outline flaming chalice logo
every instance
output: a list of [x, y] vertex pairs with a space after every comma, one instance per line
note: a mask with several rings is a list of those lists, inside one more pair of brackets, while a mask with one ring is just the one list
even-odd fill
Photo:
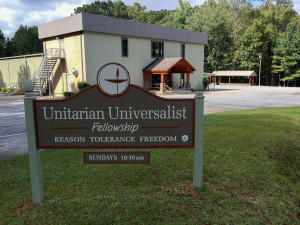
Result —
[[125, 67], [119, 64], [115, 63], [111, 63], [103, 66], [99, 71], [97, 77], [97, 81], [98, 85], [102, 91], [109, 95], [116, 96], [123, 94], [127, 89], [128, 88], [130, 79], [129, 78], [129, 74]]

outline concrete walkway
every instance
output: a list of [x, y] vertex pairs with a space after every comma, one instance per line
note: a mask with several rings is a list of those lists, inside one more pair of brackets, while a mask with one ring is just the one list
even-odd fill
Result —
[[[300, 88], [269, 87], [225, 85], [217, 85], [215, 88], [205, 92], [205, 103], [205, 114], [244, 109], [250, 109], [270, 107], [285, 107], [300, 106]], [[10, 96], [0, 95], [0, 160], [11, 157], [28, 153], [27, 148], [26, 130], [25, 125], [24, 105], [23, 100], [24, 96]], [[176, 90], [174, 94], [163, 96], [167, 98], [194, 98], [195, 93], [185, 90]]]

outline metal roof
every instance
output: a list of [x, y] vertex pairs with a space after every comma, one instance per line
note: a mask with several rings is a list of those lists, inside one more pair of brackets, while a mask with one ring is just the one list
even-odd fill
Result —
[[129, 36], [140, 37], [154, 39], [177, 41], [191, 43], [203, 44], [207, 44], [208, 38], [208, 34], [206, 33], [199, 32], [161, 26], [116, 18], [98, 15], [82, 13], [74, 15], [40, 25], [38, 27], [39, 37], [40, 39], [59, 36], [76, 32], [85, 31], [96, 32]]
[[216, 76], [242, 76], [240, 77], [244, 76], [248, 77], [249, 76], [255, 77], [258, 75], [254, 72], [256, 71], [215, 71], [212, 73]]

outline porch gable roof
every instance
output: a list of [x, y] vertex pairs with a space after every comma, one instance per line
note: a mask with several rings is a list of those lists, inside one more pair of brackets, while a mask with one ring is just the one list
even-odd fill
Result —
[[158, 73], [192, 73], [197, 70], [186, 60], [182, 57], [173, 57], [171, 58], [158, 58], [156, 59], [146, 67], [143, 70], [144, 73], [153, 73], [151, 74]]

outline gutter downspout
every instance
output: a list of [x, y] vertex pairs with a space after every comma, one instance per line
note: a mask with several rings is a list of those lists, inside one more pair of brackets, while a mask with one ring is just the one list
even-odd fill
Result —
[[83, 54], [82, 49], [83, 51], [82, 46], [82, 33], [80, 33], [80, 41], [81, 55], [81, 65], [82, 77], [82, 81], [84, 81], [84, 77], [83, 62]]

